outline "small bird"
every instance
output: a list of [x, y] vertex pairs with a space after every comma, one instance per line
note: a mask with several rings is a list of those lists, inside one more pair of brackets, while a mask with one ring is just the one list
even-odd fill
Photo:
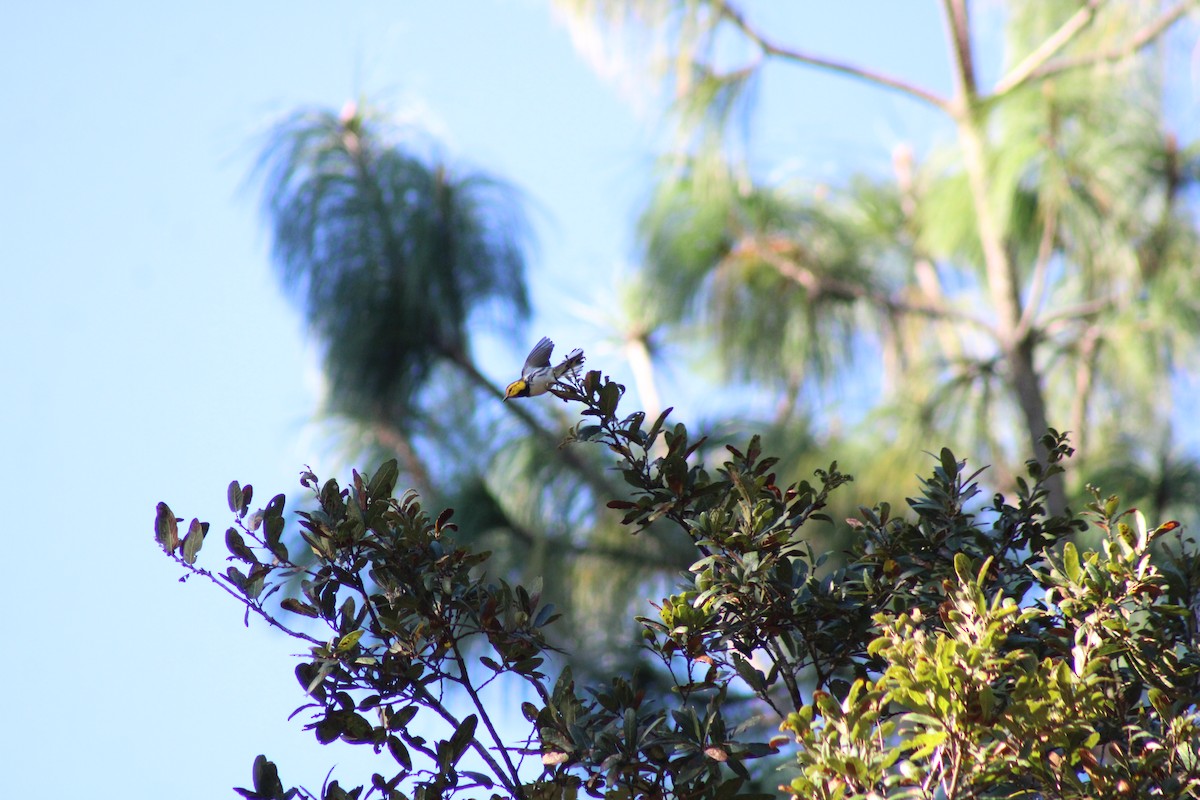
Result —
[[569, 371], [575, 371], [584, 361], [584, 352], [579, 349], [572, 350], [564, 360], [556, 366], [551, 367], [549, 359], [555, 345], [549, 338], [543, 337], [530, 352], [524, 364], [520, 378], [507, 386], [504, 399], [536, 396], [546, 393], [558, 379]]

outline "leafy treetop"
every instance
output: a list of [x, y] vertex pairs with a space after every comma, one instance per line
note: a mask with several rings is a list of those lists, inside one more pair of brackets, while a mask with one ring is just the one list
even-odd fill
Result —
[[[355, 471], [348, 486], [301, 474], [315, 505], [296, 513], [301, 542], [285, 542], [285, 496], [252, 513], [253, 488], [233, 482], [228, 491], [235, 522], [224, 534], [230, 566], [218, 574], [196, 563], [210, 526], [193, 519], [182, 538], [174, 512], [160, 502], [155, 526], [157, 542], [187, 573], [214, 582], [260, 618], [310, 647], [295, 673], [307, 699], [297, 711], [320, 742], [368, 745], [387, 758], [368, 784], [349, 789], [329, 780], [319, 791], [284, 787], [274, 763], [259, 755], [246, 799], [438, 798], [457, 795], [523, 798], [632, 797], [720, 798], [770, 796], [774, 789], [800, 797], [1008, 797], [1183, 796], [1200, 790], [1200, 570], [1176, 522], [1150, 528], [1139, 513], [1095, 492], [1086, 517], [1046, 513], [1047, 484], [1071, 452], [1065, 436], [1052, 431], [1044, 439], [1046, 462], [1031, 461], [1014, 497], [981, 502], [977, 476], [945, 448], [903, 517], [882, 502], [851, 521], [860, 537], [836, 564], [806, 545], [806, 527], [822, 518], [830, 493], [851, 479], [832, 465], [810, 482], [779, 486], [756, 437], [711, 471], [693, 459], [699, 445], [681, 424], [617, 413], [624, 388], [592, 372], [554, 390], [563, 400], [581, 405], [584, 419], [570, 438], [608, 447], [633, 494], [609, 501], [635, 533], [656, 536], [656, 525], [674, 524], [687, 531], [697, 555], [681, 586], [637, 621], [661, 667], [655, 675], [613, 675], [607, 685], [583, 689], [571, 676], [543, 635], [558, 616], [537, 590], [487, 575], [488, 555], [456, 546], [450, 509], [431, 517], [411, 490], [395, 497], [398, 466], [390, 460], [368, 477]], [[481, 690], [503, 678], [526, 686], [520, 708], [486, 703]], [[1099, 552], [1082, 551], [1072, 540], [1089, 522], [1102, 538]]]

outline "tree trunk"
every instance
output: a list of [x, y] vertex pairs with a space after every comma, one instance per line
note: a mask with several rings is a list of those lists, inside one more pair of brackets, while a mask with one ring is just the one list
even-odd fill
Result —
[[[945, 7], [955, 56], [957, 89], [953, 112], [976, 217], [976, 227], [983, 255], [989, 298], [996, 314], [996, 333], [1005, 365], [1008, 388], [1020, 408], [1033, 453], [1045, 465], [1048, 451], [1040, 442], [1048, 427], [1045, 396], [1034, 358], [1035, 339], [1030, 330], [1021, 326], [1022, 311], [1016, 267], [1006, 247], [1001, 221], [996, 218], [986, 147], [987, 112], [978, 97], [970, 47], [968, 12], [964, 0], [948, 0]], [[1065, 486], [1061, 474], [1049, 479], [1047, 505], [1051, 514], [1062, 514], [1066, 508]]]

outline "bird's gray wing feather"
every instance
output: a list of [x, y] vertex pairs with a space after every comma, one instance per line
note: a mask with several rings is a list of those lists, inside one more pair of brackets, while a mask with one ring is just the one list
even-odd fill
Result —
[[533, 370], [544, 367], [548, 367], [550, 363], [550, 357], [554, 347], [554, 343], [548, 337], [543, 337], [534, 347], [529, 354], [525, 362], [523, 372], [527, 373]]

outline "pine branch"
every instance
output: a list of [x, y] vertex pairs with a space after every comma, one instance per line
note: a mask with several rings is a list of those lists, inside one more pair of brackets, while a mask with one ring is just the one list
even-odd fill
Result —
[[996, 339], [996, 332], [987, 322], [964, 312], [939, 304], [912, 300], [887, 294], [870, 287], [826, 275], [820, 275], [801, 264], [798, 260], [768, 243], [764, 246], [754, 241], [744, 241], [736, 244], [730, 254], [756, 257], [775, 269], [780, 275], [804, 288], [811, 301], [823, 296], [846, 300], [862, 300], [889, 312], [924, 317], [937, 320], [949, 320], [968, 324]]
[[426, 465], [414, 447], [408, 435], [396, 426], [385, 420], [385, 414], [380, 414], [369, 424], [369, 430], [378, 443], [400, 458], [406, 471], [415, 484], [414, 488], [424, 497], [433, 497], [433, 484]]
[[971, 44], [969, 18], [965, 0], [944, 0], [943, 5], [947, 20], [951, 42], [953, 46], [953, 54], [957, 68], [955, 74], [960, 84], [960, 91], [964, 98], [974, 98], [978, 92], [974, 68], [974, 59]]
[[840, 74], [895, 91], [944, 111], [949, 109], [948, 101], [931, 91], [897, 77], [850, 63], [832, 59], [812, 53], [784, 46], [772, 40], [748, 22], [740, 11], [726, 4], [721, 4], [718, 9], [722, 18], [727, 20], [758, 46], [765, 55], [777, 57]]
[[1121, 45], [1106, 50], [1050, 60], [1057, 50], [1048, 54], [1040, 63], [1034, 64], [1027, 74], [1016, 75], [1016, 69], [999, 82], [992, 93], [996, 98], [1030, 82], [1041, 81], [1072, 70], [1104, 63], [1113, 63], [1133, 55], [1154, 42], [1189, 11], [1200, 6], [1200, 0], [1183, 0], [1142, 28]]
[[1052, 333], [1055, 327], [1059, 327], [1063, 324], [1092, 317], [1118, 305], [1118, 297], [1110, 295], [1096, 298], [1071, 305], [1049, 314], [1043, 320], [1041, 326], [1046, 333]]
[[1091, 0], [1079, 9], [1052, 34], [1005, 75], [995, 86], [992, 96], [1001, 97], [1024, 83], [1075, 38], [1078, 34], [1092, 23], [1101, 5], [1101, 0]]

